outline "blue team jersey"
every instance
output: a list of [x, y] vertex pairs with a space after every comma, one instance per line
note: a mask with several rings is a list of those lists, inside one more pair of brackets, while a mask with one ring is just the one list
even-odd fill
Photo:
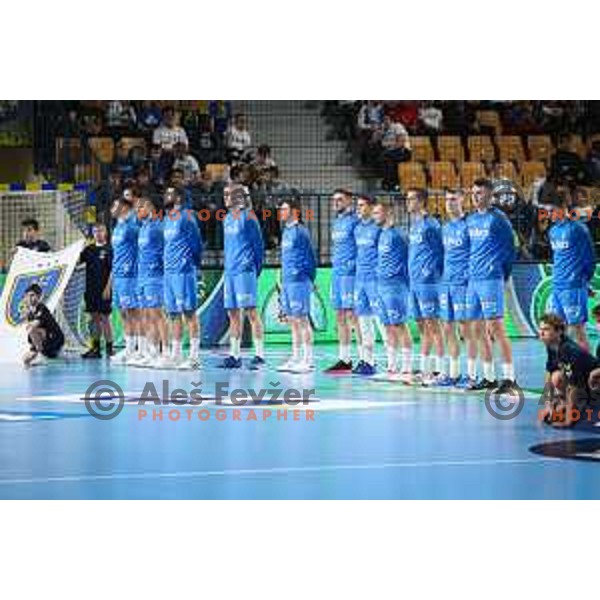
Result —
[[166, 212], [163, 225], [164, 237], [164, 271], [171, 273], [186, 273], [193, 272], [200, 264], [202, 248], [202, 237], [195, 216], [186, 210], [182, 209], [177, 212], [178, 218], [172, 217]]
[[138, 233], [139, 228], [136, 215], [132, 212], [124, 218], [118, 219], [112, 233], [113, 262], [112, 267], [112, 272], [115, 277], [135, 277], [137, 273]]
[[388, 281], [393, 280], [408, 283], [408, 269], [407, 265], [408, 257], [408, 245], [403, 235], [399, 229], [395, 227], [389, 227], [381, 230], [378, 242], [377, 277], [379, 281]]
[[410, 283], [438, 283], [441, 277], [443, 269], [444, 252], [441, 227], [438, 220], [428, 215], [416, 218], [411, 225], [409, 235], [409, 254], [408, 264]]
[[281, 247], [282, 249], [282, 281], [301, 281], [309, 279], [314, 281], [316, 274], [316, 259], [309, 232], [305, 225], [297, 222], [291, 225], [286, 225], [283, 230]]
[[334, 274], [343, 275], [354, 275], [356, 270], [356, 259], [357, 251], [355, 235], [355, 229], [359, 219], [354, 211], [348, 211], [338, 215], [333, 224], [332, 229], [332, 266]]
[[381, 228], [371, 219], [364, 220], [360, 218], [355, 227], [354, 232], [356, 244], [356, 275], [363, 278], [373, 274], [373, 270], [377, 263], [378, 251], [378, 244]]
[[257, 218], [249, 218], [247, 210], [229, 211], [224, 220], [224, 267], [226, 272], [230, 274], [237, 274], [250, 271], [261, 272], [264, 254], [264, 245], [261, 230]]
[[138, 277], [158, 277], [162, 276], [164, 271], [163, 266], [164, 239], [163, 234], [163, 224], [160, 219], [149, 216], [141, 222], [138, 238]]
[[467, 221], [470, 243], [470, 260], [469, 279], [476, 280], [507, 279], [510, 275], [515, 257], [514, 231], [507, 217], [495, 208], [490, 208], [482, 212], [477, 211], [467, 217]]
[[563, 289], [587, 286], [593, 275], [595, 267], [595, 253], [592, 239], [587, 227], [580, 222], [569, 220], [564, 220], [553, 223], [548, 232], [548, 236], [553, 252], [553, 268], [552, 277], [554, 289]]
[[442, 226], [442, 234], [444, 250], [444, 256], [443, 279], [444, 283], [458, 285], [467, 283], [468, 279], [470, 252], [470, 241], [466, 218], [464, 217], [450, 220]]

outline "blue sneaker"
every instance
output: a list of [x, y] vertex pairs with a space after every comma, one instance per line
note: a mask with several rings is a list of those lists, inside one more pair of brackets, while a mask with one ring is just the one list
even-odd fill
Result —
[[263, 358], [258, 356], [254, 356], [252, 360], [251, 360], [249, 364], [249, 368], [252, 370], [256, 370], [260, 368], [266, 364], [266, 362]]
[[465, 389], [475, 384], [477, 382], [473, 379], [472, 379], [466, 375], [461, 375], [457, 380], [455, 384], [455, 387], [459, 389]]
[[362, 369], [366, 363], [362, 360], [361, 359], [353, 369], [352, 372], [354, 374], [362, 374]]
[[376, 374], [377, 372], [376, 367], [368, 363], [364, 362], [364, 363], [359, 374], [363, 376], [372, 376]]
[[435, 380], [433, 384], [434, 387], [454, 387], [459, 379], [452, 378], [446, 374], [440, 374]]
[[228, 356], [221, 365], [221, 368], [226, 369], [237, 369], [241, 368], [242, 364], [241, 358], [236, 358], [233, 356]]

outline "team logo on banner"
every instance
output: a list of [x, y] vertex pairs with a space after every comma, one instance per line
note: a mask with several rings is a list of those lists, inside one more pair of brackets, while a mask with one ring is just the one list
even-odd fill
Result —
[[24, 318], [23, 309], [25, 292], [28, 287], [35, 283], [39, 285], [43, 291], [42, 301], [46, 303], [48, 299], [59, 286], [66, 272], [66, 265], [59, 265], [37, 271], [20, 274], [16, 276], [10, 289], [5, 309], [6, 313], [6, 321], [13, 326], [17, 326], [23, 322]]

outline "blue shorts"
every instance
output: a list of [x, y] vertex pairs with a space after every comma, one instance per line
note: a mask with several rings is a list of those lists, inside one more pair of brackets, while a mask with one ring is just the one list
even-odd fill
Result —
[[331, 299], [334, 310], [353, 309], [354, 304], [355, 275], [341, 275], [333, 273], [332, 277], [331, 292]]
[[440, 284], [439, 289], [439, 302], [440, 318], [444, 321], [450, 322], [467, 320], [467, 305], [466, 301], [467, 291], [467, 284]]
[[137, 279], [134, 277], [123, 277], [115, 276], [112, 280], [112, 289], [113, 307], [120, 309], [135, 309], [139, 307], [139, 303], [137, 291]]
[[495, 319], [504, 317], [504, 282], [501, 278], [493, 280], [484, 280], [470, 281], [467, 287], [467, 295], [466, 299], [467, 307], [467, 320]]
[[155, 309], [162, 308], [164, 300], [164, 276], [160, 276], [156, 277], [150, 277], [138, 278], [137, 290], [139, 306], [143, 308]]
[[308, 280], [301, 281], [283, 282], [281, 292], [281, 307], [283, 312], [286, 316], [294, 318], [301, 317], [307, 317], [310, 313], [310, 302], [313, 285], [312, 281]]
[[391, 281], [389, 282], [378, 282], [377, 288], [378, 292], [377, 315], [384, 326], [402, 324], [406, 322], [408, 317], [408, 306], [409, 290], [407, 285], [401, 281]]
[[236, 274], [231, 274], [225, 273], [224, 278], [224, 308], [227, 310], [234, 309], [255, 308], [257, 304], [257, 275], [255, 271], [248, 271]]
[[559, 290], [553, 289], [547, 304], [547, 312], [555, 314], [559, 316], [569, 325], [578, 325], [586, 323], [588, 319], [588, 290], [585, 288], [576, 288], [564, 290]]
[[180, 273], [165, 273], [164, 282], [164, 305], [167, 313], [171, 315], [175, 315], [187, 312], [194, 312], [198, 309], [197, 290], [197, 273], [195, 270], [190, 272]]
[[370, 316], [377, 312], [378, 298], [377, 283], [374, 272], [369, 279], [362, 277], [355, 277], [354, 296], [354, 311], [357, 316]]
[[439, 285], [436, 283], [416, 283], [411, 286], [410, 295], [410, 308], [412, 317], [417, 320], [428, 319], [439, 319]]

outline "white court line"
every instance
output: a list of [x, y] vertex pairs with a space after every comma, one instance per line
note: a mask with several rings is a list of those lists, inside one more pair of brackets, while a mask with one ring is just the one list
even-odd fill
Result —
[[310, 473], [344, 471], [378, 470], [447, 467], [512, 465], [554, 462], [561, 462], [558, 458], [543, 457], [539, 458], [513, 459], [488, 459], [453, 461], [407, 462], [354, 465], [322, 465], [299, 467], [278, 467], [258, 469], [235, 469], [200, 471], [189, 471], [158, 473], [118, 473], [102, 475], [54, 476], [56, 477], [21, 479], [0, 479], [0, 486], [37, 484], [123, 480], [139, 480], [218, 477], [253, 475], [284, 475], [298, 473]]

